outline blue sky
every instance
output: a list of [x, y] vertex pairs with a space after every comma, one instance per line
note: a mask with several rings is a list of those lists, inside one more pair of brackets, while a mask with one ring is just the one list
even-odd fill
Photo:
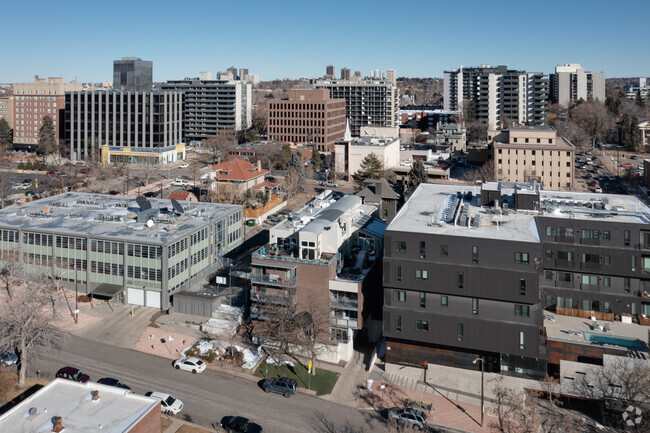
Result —
[[326, 2], [269, 0], [265, 1], [182, 1], [113, 0], [108, 2], [67, 0], [56, 1], [5, 2], [2, 8], [3, 41], [0, 46], [0, 82], [31, 82], [34, 76], [62, 76], [65, 81], [112, 81], [112, 60], [128, 55], [153, 61], [154, 81], [162, 81], [198, 75], [199, 71], [221, 71], [231, 66], [247, 68], [264, 80], [287, 77], [316, 77], [324, 74], [326, 65], [334, 64], [338, 76], [341, 66], [368, 75], [371, 69], [395, 69], [398, 76], [419, 77], [442, 77], [443, 71], [460, 65], [505, 64], [514, 69], [550, 73], [556, 64], [581, 63], [586, 70], [605, 72], [607, 77], [650, 76], [650, 57], [647, 50], [650, 32], [646, 1], [556, 0], [538, 2], [516, 1], [391, 1], [331, 0]]

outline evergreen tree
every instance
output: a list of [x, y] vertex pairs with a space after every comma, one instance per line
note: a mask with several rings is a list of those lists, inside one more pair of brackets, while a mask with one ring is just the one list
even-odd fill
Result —
[[314, 170], [319, 171], [322, 164], [323, 164], [321, 156], [319, 152], [316, 147], [314, 147], [312, 153], [312, 157], [311, 159]]
[[47, 115], [43, 117], [43, 123], [41, 128], [39, 132], [38, 143], [38, 151], [45, 155], [49, 155], [54, 154], [58, 156], [59, 154], [58, 144], [56, 140], [55, 131], [51, 117]]
[[428, 176], [425, 169], [424, 165], [421, 160], [416, 160], [413, 165], [409, 174], [409, 184], [408, 182], [409, 190], [409, 194], [413, 193], [421, 183], [428, 183]]
[[642, 108], [645, 108], [646, 106], [644, 99], [641, 96], [640, 91], [636, 96], [636, 105], [637, 105]]
[[11, 145], [13, 140], [12, 131], [6, 119], [4, 117], [0, 119], [0, 146], [3, 147]]
[[636, 116], [632, 116], [630, 124], [630, 146], [632, 150], [636, 152], [638, 148], [640, 133], [638, 120]]
[[382, 162], [375, 153], [370, 153], [361, 161], [360, 168], [353, 176], [356, 186], [357, 191], [362, 189], [364, 185], [364, 181], [367, 179], [378, 179], [385, 176], [385, 170]]
[[291, 156], [289, 164], [289, 168], [294, 168], [299, 174], [302, 180], [303, 179], [305, 178], [304, 168], [298, 156], [294, 152]]
[[623, 114], [621, 124], [619, 130], [619, 144], [623, 145], [626, 150], [631, 150], [631, 120], [629, 114]]

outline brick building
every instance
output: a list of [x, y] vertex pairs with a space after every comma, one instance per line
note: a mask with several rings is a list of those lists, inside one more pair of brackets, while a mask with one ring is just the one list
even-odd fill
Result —
[[310, 143], [317, 145], [319, 151], [333, 151], [336, 140], [342, 139], [345, 131], [346, 116], [345, 99], [331, 99], [328, 90], [324, 89], [315, 90], [311, 89], [294, 89], [289, 91], [288, 100], [273, 100], [269, 102], [268, 117], [268, 136], [273, 140], [297, 144]]
[[38, 136], [43, 117], [47, 115], [51, 117], [56, 131], [57, 140], [61, 135], [62, 129], [61, 124], [63, 117], [66, 91], [82, 91], [84, 86], [80, 83], [64, 83], [60, 77], [44, 79], [36, 76], [34, 83], [13, 83], [14, 99], [14, 143], [18, 148], [35, 149], [38, 143]]
[[5, 97], [0, 97], [0, 118], [5, 118], [10, 128], [13, 128], [13, 120], [14, 116], [13, 114], [14, 110], [13, 103], [13, 96], [9, 96]]

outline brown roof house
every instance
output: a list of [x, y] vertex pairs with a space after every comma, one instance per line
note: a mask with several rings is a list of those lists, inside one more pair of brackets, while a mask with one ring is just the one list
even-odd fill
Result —
[[196, 195], [189, 191], [174, 191], [169, 194], [168, 198], [169, 200], [174, 199], [178, 201], [184, 201], [197, 202], [198, 200], [196, 196]]
[[237, 158], [219, 164], [213, 165], [212, 169], [209, 174], [211, 185], [211, 189], [215, 190], [225, 184], [230, 184], [236, 194], [240, 194], [249, 189], [255, 189], [255, 186], [261, 184], [265, 181], [265, 177], [269, 171], [262, 169], [259, 161], [256, 165], [242, 159]]
[[364, 188], [355, 195], [362, 198], [364, 204], [374, 205], [377, 209], [374, 215], [384, 221], [389, 223], [393, 219], [402, 204], [401, 195], [396, 192], [391, 185], [384, 177], [380, 179], [369, 179], [364, 182]]

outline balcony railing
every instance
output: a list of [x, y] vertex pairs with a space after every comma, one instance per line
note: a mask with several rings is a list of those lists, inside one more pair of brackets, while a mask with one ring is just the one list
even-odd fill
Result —
[[251, 283], [256, 284], [271, 285], [281, 287], [296, 287], [296, 277], [287, 278], [276, 275], [270, 274], [259, 274], [253, 273], [251, 277]]
[[261, 290], [260, 291], [252, 290], [250, 292], [250, 297], [251, 301], [255, 302], [276, 304], [280, 305], [295, 304], [297, 301], [297, 295], [295, 294], [270, 292]]
[[358, 327], [358, 319], [352, 318], [339, 317], [337, 318], [331, 318], [330, 323], [338, 327], [351, 328], [357, 329]]
[[602, 269], [602, 265], [600, 263], [586, 262], [582, 262], [580, 263], [580, 267], [581, 269], [594, 270], [600, 270]]
[[599, 292], [600, 292], [600, 287], [597, 285], [584, 284], [580, 284], [580, 290], [584, 291]]
[[343, 298], [339, 298], [331, 297], [330, 300], [330, 308], [339, 309], [358, 310], [358, 299]]
[[559, 267], [564, 267], [573, 268], [575, 267], [575, 263], [573, 260], [569, 261], [570, 260], [563, 260], [557, 259], [555, 265]]
[[600, 245], [600, 240], [598, 239], [585, 238], [581, 238], [580, 243], [584, 245]]

